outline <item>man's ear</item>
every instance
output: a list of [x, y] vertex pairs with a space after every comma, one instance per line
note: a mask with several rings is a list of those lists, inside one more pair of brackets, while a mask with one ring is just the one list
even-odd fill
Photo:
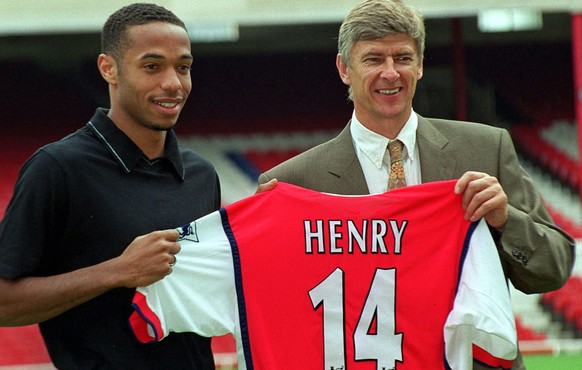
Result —
[[100, 54], [97, 61], [98, 68], [103, 78], [111, 85], [116, 85], [117, 83], [118, 69], [117, 64], [115, 60], [112, 56], [105, 54]]
[[420, 80], [423, 76], [423, 60], [421, 59], [419, 67], [417, 71], [417, 80]]
[[336, 57], [336, 66], [338, 70], [340, 77], [342, 80], [344, 84], [350, 86], [351, 82], [349, 75], [348, 66], [342, 62], [340, 54], [338, 53]]

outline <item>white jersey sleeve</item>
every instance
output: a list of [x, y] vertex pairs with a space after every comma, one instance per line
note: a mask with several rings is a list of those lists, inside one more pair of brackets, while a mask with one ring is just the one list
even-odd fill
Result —
[[[182, 228], [180, 240], [182, 251], [176, 255], [177, 259], [170, 277], [163, 279], [154, 284], [137, 288], [137, 297], [134, 301], [134, 312], [131, 319], [134, 324], [134, 332], [142, 342], [156, 342], [164, 338], [171, 332], [195, 332], [203, 336], [218, 336], [235, 332], [237, 317], [237, 307], [232, 256], [230, 245], [227, 237], [224, 232], [219, 211], [216, 211]], [[205, 237], [200, 240], [198, 232], [204, 233]]]
[[[482, 218], [469, 240], [470, 245], [462, 267], [458, 289], [453, 308], [446, 321], [444, 331], [447, 358], [452, 369], [468, 369], [472, 367], [473, 357], [487, 358], [489, 362], [504, 368], [511, 368], [511, 362], [502, 359], [514, 359], [517, 355], [517, 340], [515, 323], [508, 289], [499, 288], [507, 285], [502, 268], [499, 262], [499, 256], [495, 248], [491, 248], [492, 240], [486, 223]], [[480, 356], [475, 356], [477, 351]]]

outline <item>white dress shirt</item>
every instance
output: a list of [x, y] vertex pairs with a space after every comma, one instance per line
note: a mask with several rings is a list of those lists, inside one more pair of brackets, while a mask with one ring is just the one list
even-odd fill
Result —
[[[370, 194], [382, 193], [387, 191], [389, 171], [390, 169], [390, 155], [387, 149], [389, 139], [370, 130], [358, 121], [354, 112], [352, 116], [351, 125], [350, 129], [355, 150], [366, 180]], [[421, 173], [418, 148], [416, 144], [416, 132], [418, 124], [418, 117], [415, 112], [412, 112], [408, 120], [396, 138], [404, 143], [403, 157], [403, 163], [407, 185], [415, 185], [421, 183]]]

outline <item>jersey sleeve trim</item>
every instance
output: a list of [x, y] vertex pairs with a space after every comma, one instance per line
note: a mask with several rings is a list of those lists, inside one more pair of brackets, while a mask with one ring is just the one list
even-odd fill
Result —
[[160, 320], [157, 315], [153, 312], [149, 306], [145, 295], [136, 291], [132, 304], [134, 311], [130, 316], [129, 321], [130, 328], [137, 340], [143, 343], [154, 343], [159, 341], [165, 337]]
[[476, 221], [471, 223], [467, 231], [463, 245], [463, 247], [459, 263], [459, 267], [457, 281], [456, 292], [458, 293], [460, 283], [461, 283], [462, 279], [461, 279], [464, 268], [465, 263], [468, 253], [470, 246], [472, 236], [480, 221]]
[[513, 365], [514, 360], [507, 360], [493, 356], [485, 350], [478, 346], [473, 343], [472, 349], [473, 353], [473, 357], [476, 362], [487, 366], [493, 368], [501, 368], [505, 370], [510, 370]]
[[253, 370], [252, 353], [250, 343], [248, 323], [246, 312], [246, 305], [244, 295], [242, 276], [240, 256], [238, 245], [228, 219], [228, 214], [225, 208], [221, 208], [219, 211], [221, 216], [222, 224], [224, 232], [229, 241], [231, 247], [235, 279], [235, 285], [239, 312], [239, 323], [241, 335], [241, 342], [246, 364], [248, 370]]

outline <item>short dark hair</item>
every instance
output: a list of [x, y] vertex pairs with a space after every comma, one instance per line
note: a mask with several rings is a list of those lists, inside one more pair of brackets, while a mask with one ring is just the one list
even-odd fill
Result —
[[177, 17], [174, 13], [158, 5], [145, 3], [134, 3], [118, 10], [109, 17], [103, 27], [101, 38], [102, 48], [102, 53], [110, 55], [119, 62], [125, 50], [128, 46], [127, 29], [132, 26], [141, 25], [153, 22], [163, 22], [173, 24], [181, 27], [187, 31], [186, 27], [182, 20]]

